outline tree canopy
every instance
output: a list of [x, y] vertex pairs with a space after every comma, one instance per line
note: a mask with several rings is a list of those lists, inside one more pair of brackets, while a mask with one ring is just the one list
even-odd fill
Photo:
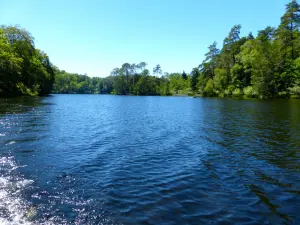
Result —
[[0, 29], [0, 96], [21, 95], [28, 95], [32, 96], [37, 95], [45, 95], [50, 93], [52, 89], [55, 74], [51, 63], [47, 54], [40, 50], [35, 48], [34, 43], [34, 39], [28, 31], [17, 26], [1, 26]]
[[246, 37], [240, 37], [241, 25], [234, 25], [225, 39], [224, 38], [223, 47], [219, 52], [216, 42], [209, 46], [205, 59], [199, 66], [200, 74], [197, 74], [195, 68], [191, 74], [191, 86], [194, 92], [204, 96], [253, 97], [265, 98], [282, 97], [300, 97], [299, 93], [300, 87], [300, 73], [298, 65], [300, 61], [300, 35], [299, 31], [300, 21], [300, 7], [296, 0], [292, 0], [286, 7], [286, 11], [282, 17], [280, 25], [276, 28], [268, 26], [263, 30], [258, 31], [257, 38], [251, 33]]

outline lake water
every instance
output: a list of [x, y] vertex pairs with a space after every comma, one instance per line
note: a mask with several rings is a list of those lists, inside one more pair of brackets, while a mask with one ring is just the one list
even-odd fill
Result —
[[175, 97], [145, 97], [98, 95], [54, 95], [49, 97], [39, 98], [0, 99], [0, 224], [161, 224], [165, 225], [182, 224], [300, 224], [300, 100], [278, 100], [270, 101]]

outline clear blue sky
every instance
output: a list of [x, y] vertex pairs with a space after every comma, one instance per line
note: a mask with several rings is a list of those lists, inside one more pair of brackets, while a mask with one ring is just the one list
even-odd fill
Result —
[[155, 64], [160, 64], [164, 72], [180, 72], [184, 70], [188, 72], [194, 67], [201, 63], [209, 45], [216, 40], [220, 48], [224, 38], [234, 24], [242, 24], [242, 35], [247, 35], [251, 30], [256, 36], [257, 30], [263, 29], [268, 25], [277, 26], [289, 0], [217, 0], [213, 1], [207, 0], [47, 0], [0, 0], [0, 24], [11, 25], [17, 24], [30, 31], [35, 38], [36, 47], [45, 51], [50, 57], [53, 64], [69, 72], [86, 73], [90, 76], [107, 76], [113, 68], [120, 67], [124, 62], [135, 63], [142, 61], [148, 62], [148, 69], [152, 70]]

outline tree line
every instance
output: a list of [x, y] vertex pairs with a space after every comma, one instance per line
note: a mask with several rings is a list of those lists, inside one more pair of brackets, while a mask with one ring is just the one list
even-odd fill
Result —
[[189, 90], [192, 95], [191, 89], [189, 88], [190, 78], [186, 73], [181, 74], [179, 73], [166, 74], [162, 75], [162, 71], [160, 65], [157, 65], [153, 70], [153, 74], [151, 75], [145, 62], [141, 62], [137, 64], [124, 63], [120, 68], [115, 68], [108, 77], [103, 78], [97, 77], [92, 78], [86, 75], [71, 74], [64, 71], [57, 71], [53, 92], [56, 93], [72, 93], [107, 94], [130, 95], [165, 95], [180, 94], [180, 91], [184, 92]]
[[300, 35], [299, 31], [300, 19], [300, 6], [295, 0], [286, 5], [286, 10], [281, 19], [280, 25], [276, 28], [269, 26], [263, 30], [258, 31], [257, 38], [251, 33], [246, 37], [240, 37], [240, 33], [241, 25], [235, 25], [224, 40], [222, 49], [218, 50], [216, 42], [209, 46], [209, 51], [205, 54], [206, 58], [199, 67], [195, 68], [192, 73], [192, 81], [191, 86], [193, 90], [205, 96], [228, 96], [239, 97], [243, 96], [250, 97], [268, 98], [277, 97], [300, 97]]
[[0, 34], [0, 95], [7, 92], [32, 95], [39, 94], [46, 94], [50, 92], [55, 77], [52, 93], [89, 93], [131, 95], [192, 95], [228, 97], [263, 98], [272, 98], [276, 97], [287, 98], [300, 98], [300, 7], [296, 0], [292, 0], [286, 7], [285, 12], [278, 27], [268, 27], [258, 31], [256, 37], [251, 33], [244, 37], [240, 37], [241, 25], [234, 25], [224, 40], [221, 50], [214, 41], [209, 47], [203, 62], [189, 73], [163, 73], [160, 65], [155, 66], [152, 71], [148, 70], [146, 62], [134, 63], [125, 63], [119, 67], [113, 69], [109, 77], [102, 78], [68, 73], [53, 66], [46, 54], [34, 48], [33, 39], [29, 33], [22, 29], [15, 27], [1, 27]]

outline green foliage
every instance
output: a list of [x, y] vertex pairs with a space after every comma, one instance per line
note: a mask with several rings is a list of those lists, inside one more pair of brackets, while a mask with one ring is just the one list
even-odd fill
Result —
[[230, 85], [225, 89], [224, 94], [225, 97], [229, 97], [233, 95], [232, 94], [235, 89], [236, 88], [232, 85]]
[[200, 75], [200, 73], [198, 69], [199, 68], [195, 68], [192, 70], [191, 77], [191, 82], [190, 86], [193, 91], [196, 92], [197, 88], [198, 79]]
[[300, 86], [296, 86], [288, 88], [288, 90], [292, 98], [300, 98]]
[[16, 26], [1, 26], [0, 29], [0, 96], [23, 95], [33, 96], [38, 95], [46, 95], [50, 93], [54, 80], [54, 74], [53, 67], [47, 55], [34, 47], [34, 40], [30, 33], [24, 29]]
[[159, 79], [159, 94], [165, 96], [171, 95], [170, 87], [170, 83], [168, 79], [164, 78], [160, 78], [162, 79]]
[[151, 76], [142, 76], [137, 83], [134, 88], [134, 91], [136, 95], [157, 95], [159, 94], [157, 90], [156, 80], [155, 77]]
[[207, 48], [210, 50], [205, 54], [205, 59], [202, 64], [202, 71], [206, 77], [214, 78], [214, 71], [218, 62], [219, 58], [219, 55], [220, 51], [217, 47], [217, 43], [215, 42]]
[[280, 98], [286, 98], [290, 97], [289, 93], [285, 91], [281, 91], [283, 92], [278, 92], [277, 97]]
[[0, 30], [0, 96], [3, 96], [15, 93], [18, 89], [16, 86], [16, 84], [20, 78], [21, 68], [23, 61], [23, 59], [19, 57], [10, 44], [7, 39], [5, 33], [1, 28]]
[[243, 95], [248, 98], [254, 98], [258, 97], [263, 99], [275, 97], [299, 97], [298, 88], [300, 84], [300, 5], [294, 0], [292, 0], [286, 7], [286, 11], [282, 17], [281, 22], [278, 28], [268, 26], [264, 29], [259, 31], [256, 39], [251, 33], [246, 37], [240, 37], [241, 25], [235, 25], [224, 40], [222, 50], [218, 50], [216, 42], [209, 46], [209, 52], [205, 54], [205, 59], [200, 66], [200, 74], [197, 74], [197, 85], [192, 73], [191, 86], [194, 92], [198, 92], [205, 96], [212, 96], [216, 95], [230, 97], [242, 97]]
[[212, 79], [209, 79], [206, 84], [205, 88], [204, 89], [204, 96], [206, 96], [211, 97], [215, 95], [213, 81]]
[[277, 36], [277, 38], [281, 41], [282, 45], [281, 47], [281, 51], [287, 55], [285, 57], [289, 58], [289, 57], [294, 60], [296, 58], [296, 53], [297, 49], [295, 48], [296, 44], [296, 43], [300, 41], [295, 39], [299, 38], [299, 37], [300, 15], [300, 6], [297, 2], [296, 0], [292, 0], [291, 2], [286, 5], [286, 10], [285, 14], [281, 17], [281, 22], [276, 32]]
[[114, 86], [114, 80], [117, 78], [111, 76], [104, 78], [95, 77], [91, 78], [85, 75], [73, 74], [68, 73], [62, 70], [63, 71], [61, 71], [57, 69], [56, 74], [55, 81], [53, 89], [53, 93], [59, 93], [70, 94], [72, 93], [91, 94], [95, 93], [100, 94], [109, 94], [113, 92]]
[[189, 96], [193, 96], [194, 94], [194, 93], [191, 88], [187, 88], [183, 90], [179, 90], [178, 94], [181, 95]]
[[188, 75], [183, 71], [182, 75], [182, 79], [187, 80], [188, 79]]
[[[286, 7], [286, 11], [281, 19], [281, 22], [278, 28], [268, 26], [264, 29], [259, 31], [256, 38], [251, 32], [247, 37], [240, 37], [241, 25], [234, 25], [225, 38], [223, 44], [222, 49], [219, 50], [216, 42], [210, 45], [203, 61], [200, 65], [192, 69], [190, 74], [184, 73], [166, 73], [163, 77], [161, 67], [158, 63], [153, 69], [153, 76], [151, 76], [146, 63], [142, 62], [137, 64], [124, 63], [120, 68], [116, 68], [111, 72], [111, 76], [104, 78], [90, 78], [74, 74], [71, 75], [61, 71], [57, 73], [56, 81], [54, 87], [54, 92], [61, 93], [110, 93], [126, 95], [128, 94], [145, 95], [192, 95], [199, 94], [205, 96], [209, 96], [258, 98], [287, 97], [299, 97], [300, 77], [300, 5], [294, 0], [292, 0]], [[31, 61], [35, 68], [39, 68], [39, 64], [35, 61]], [[25, 53], [29, 52], [30, 48], [23, 48]], [[18, 68], [18, 63], [14, 63], [16, 71]], [[42, 75], [43, 70], [39, 70]], [[40, 89], [44, 88], [41, 84]], [[30, 34], [27, 39], [30, 40]], [[15, 62], [19, 62], [16, 58]]]
[[[57, 70], [56, 75], [55, 83], [54, 84], [53, 93], [62, 93], [101, 94], [108, 94], [127, 95], [131, 94], [138, 95], [170, 95], [170, 84], [169, 80], [164, 77], [159, 78], [154, 76], [150, 76], [149, 70], [146, 69], [147, 63], [142, 62], [138, 64], [133, 64], [125, 63], [119, 68], [114, 68], [110, 76], [104, 78], [96, 77], [91, 78], [85, 75], [73, 74], [68, 73], [64, 71]], [[186, 83], [189, 81], [185, 81]]]
[[226, 69], [218, 68], [216, 68], [215, 71], [215, 75], [213, 81], [214, 79], [214, 86], [216, 90], [221, 91], [225, 89], [228, 84], [228, 80], [227, 73]]
[[145, 62], [135, 64], [125, 63], [119, 68], [114, 68], [109, 76], [104, 78], [95, 77], [91, 78], [85, 75], [71, 74], [56, 68], [52, 65], [47, 55], [34, 47], [34, 40], [29, 32], [18, 27], [0, 27], [0, 95], [18, 94], [23, 95], [44, 95], [51, 92], [58, 93], [90, 93], [128, 95], [132, 94], [139, 95], [193, 95], [198, 94], [206, 96], [237, 97], [255, 98], [290, 97], [299, 97], [300, 75], [300, 7], [296, 0], [292, 0], [286, 6], [286, 10], [281, 19], [281, 23], [277, 28], [269, 26], [259, 31], [256, 38], [251, 32], [245, 37], [240, 37], [241, 25], [234, 25], [224, 39], [222, 48], [218, 49], [217, 43], [213, 42], [209, 47], [204, 59], [201, 64], [192, 69], [191, 73], [163, 73], [160, 64], [156, 65], [150, 73]]
[[253, 32], [250, 32], [247, 37], [247, 40], [251, 40], [255, 39], [252, 33]]
[[39, 89], [39, 85], [35, 85], [31, 88], [33, 89], [30, 89], [23, 84], [23, 83], [20, 82], [16, 84], [17, 89], [18, 88], [22, 95], [29, 96], [37, 96], [38, 94]]
[[128, 87], [127, 83], [126, 78], [125, 76], [116, 76], [113, 84], [114, 89], [114, 93], [122, 95], [126, 95], [127, 93], [127, 85]]
[[252, 86], [248, 86], [244, 88], [243, 91], [244, 95], [248, 98], [255, 98], [257, 97], [257, 93], [256, 92]]
[[162, 73], [161, 67], [158, 63], [156, 66], [156, 67], [153, 68], [153, 74], [155, 74], [157, 76], [161, 75]]
[[173, 94], [180, 94], [179, 92], [183, 93], [182, 91], [188, 88], [189, 86], [189, 81], [187, 76], [185, 80], [182, 75], [178, 73], [172, 73], [174, 74], [170, 74], [168, 77], [170, 81], [170, 87], [172, 91]]
[[233, 90], [232, 95], [233, 97], [237, 98], [241, 98], [243, 95], [243, 93], [241, 89], [237, 88]]
[[258, 35], [257, 39], [262, 41], [263, 42], [272, 41], [273, 37], [274, 37], [275, 31], [276, 29], [273, 27], [268, 26], [268, 27], [263, 30], [258, 31]]

